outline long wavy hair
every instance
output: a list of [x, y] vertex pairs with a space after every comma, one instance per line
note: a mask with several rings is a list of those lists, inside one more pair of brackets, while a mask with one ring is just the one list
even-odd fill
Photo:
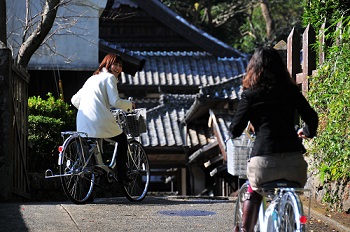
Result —
[[94, 75], [98, 74], [103, 70], [101, 69], [105, 68], [109, 71], [108, 72], [112, 73], [111, 68], [111, 67], [114, 63], [118, 63], [122, 64], [123, 62], [122, 58], [117, 54], [113, 53], [110, 53], [106, 55], [100, 64], [97, 70], [93, 73]]
[[271, 47], [262, 47], [257, 49], [256, 49], [247, 67], [247, 73], [243, 80], [243, 89], [260, 89], [268, 91], [277, 88], [293, 84], [295, 85], [295, 81], [291, 77], [288, 71], [286, 66], [277, 50]]

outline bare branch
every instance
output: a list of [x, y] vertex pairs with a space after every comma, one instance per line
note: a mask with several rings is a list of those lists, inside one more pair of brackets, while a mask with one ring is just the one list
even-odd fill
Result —
[[26, 68], [28, 64], [31, 57], [37, 49], [38, 49], [42, 42], [50, 31], [52, 27], [56, 17], [58, 6], [61, 0], [46, 0], [45, 6], [41, 15], [41, 22], [37, 26], [37, 27], [20, 47], [17, 59], [17, 63]]

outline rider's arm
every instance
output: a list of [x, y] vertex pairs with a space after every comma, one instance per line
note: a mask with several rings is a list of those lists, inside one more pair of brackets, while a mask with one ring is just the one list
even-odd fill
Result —
[[74, 106], [78, 109], [80, 104], [80, 102], [81, 88], [76, 94], [72, 96], [71, 101]]
[[300, 113], [301, 119], [305, 122], [305, 126], [298, 131], [298, 133], [299, 137], [304, 138], [312, 138], [317, 135], [316, 134], [318, 125], [318, 116], [317, 114], [312, 108], [303, 95], [299, 92], [298, 91], [297, 98], [297, 108], [299, 115]]
[[132, 102], [128, 100], [122, 99], [119, 97], [119, 93], [117, 87], [117, 82], [116, 78], [112, 75], [111, 77], [107, 79], [106, 88], [109, 103], [111, 106], [112, 107], [119, 108], [123, 110], [128, 112], [132, 110]]
[[240, 102], [239, 102], [237, 110], [235, 113], [234, 119], [233, 119], [231, 124], [229, 128], [231, 133], [234, 138], [237, 137], [241, 136], [244, 130], [247, 126], [249, 119], [248, 115], [249, 113], [249, 105], [247, 97], [245, 93], [243, 91], [241, 98]]

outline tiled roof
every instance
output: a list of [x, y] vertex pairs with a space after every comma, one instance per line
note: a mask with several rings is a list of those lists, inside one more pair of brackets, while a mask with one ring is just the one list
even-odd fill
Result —
[[[195, 95], [173, 94], [162, 94], [158, 106], [147, 110], [147, 133], [142, 135], [141, 140], [145, 147], [166, 146], [181, 146], [186, 145], [183, 138], [184, 134], [183, 126], [186, 121], [187, 125], [188, 139], [187, 145], [191, 147], [204, 146], [212, 141], [213, 135], [208, 128], [208, 118], [198, 120], [198, 117], [208, 114], [209, 109], [213, 108], [225, 99], [239, 99], [241, 94], [240, 87], [241, 79], [244, 75], [240, 75], [217, 85], [208, 86], [201, 88], [201, 92]], [[217, 115], [217, 119], [220, 129], [226, 140], [229, 125], [233, 116], [233, 112], [218, 110], [214, 110]], [[197, 114], [197, 120], [186, 120], [187, 117], [193, 117], [192, 114]], [[145, 106], [143, 102], [148, 100], [144, 100], [135, 103], [143, 107]], [[215, 104], [210, 104], [211, 100]], [[155, 100], [153, 104], [157, 104]], [[202, 103], [199, 106], [198, 102]], [[205, 110], [201, 111], [200, 108]]]
[[180, 147], [184, 145], [183, 136], [183, 132], [181, 128], [181, 122], [184, 118], [186, 113], [190, 107], [194, 100], [194, 95], [162, 95], [161, 98], [160, 105], [154, 108], [147, 110], [147, 133], [141, 135], [141, 140], [142, 144], [146, 147], [156, 147], [154, 146], [166, 147], [164, 146], [171, 147], [178, 146]]
[[245, 75], [246, 74], [241, 74], [232, 78], [225, 80], [220, 83], [213, 85], [209, 85], [201, 87], [200, 88], [200, 95], [198, 95], [202, 98], [213, 98], [224, 99], [239, 100], [241, 96], [242, 90], [242, 79]]
[[231, 112], [227, 110], [213, 110], [213, 112], [217, 121], [218, 127], [221, 135], [223, 139], [223, 141], [226, 141], [228, 138], [229, 140], [229, 127], [234, 116], [234, 112]]
[[131, 85], [180, 86], [199, 86], [214, 85], [238, 75], [244, 73], [247, 64], [247, 60], [242, 58], [230, 59], [219, 59], [216, 57], [204, 52], [140, 52], [136, 54], [146, 58], [146, 62], [142, 71], [136, 73], [134, 77], [130, 75], [122, 75], [122, 83]]
[[[138, 72], [133, 76], [128, 74], [122, 73], [122, 79], [120, 85], [155, 86], [191, 86], [195, 87], [213, 85], [221, 83], [231, 79], [236, 76], [245, 73], [245, 69], [248, 62], [248, 58], [219, 58], [208, 53], [204, 52], [192, 52], [184, 51], [170, 52], [160, 51], [156, 52], [134, 51], [127, 51], [128, 56], [132, 57], [145, 59], [145, 63], [142, 70]], [[101, 46], [110, 48], [118, 52], [125, 51], [117, 45], [100, 39]]]
[[[185, 124], [183, 122], [187, 112], [193, 103], [196, 96], [194, 95], [187, 95], [165, 94], [161, 96], [160, 105], [147, 110], [147, 133], [141, 135], [141, 143], [146, 147], [180, 147], [184, 146], [195, 147], [200, 147], [212, 142], [213, 142], [213, 135], [208, 128], [207, 118], [203, 120], [198, 120], [184, 128]], [[187, 129], [187, 142], [184, 141], [185, 133], [184, 129]], [[144, 106], [141, 100], [136, 103], [141, 107]]]
[[220, 59], [204, 52], [133, 52], [145, 58], [146, 62], [142, 71], [137, 72], [134, 76], [122, 74], [122, 82], [119, 84], [126, 85], [149, 86], [192, 86], [196, 87], [203, 86], [214, 85], [230, 79], [236, 76], [244, 73], [247, 64], [247, 60], [242, 58]]
[[227, 80], [222, 81], [221, 83], [200, 87], [200, 91], [196, 98], [194, 103], [191, 107], [187, 113], [185, 121], [188, 123], [199, 117], [205, 113], [208, 113], [209, 109], [213, 109], [220, 108], [228, 102], [235, 100], [239, 100], [241, 95], [242, 89], [241, 82], [244, 74], [239, 75]]
[[144, 108], [148, 110], [156, 107], [160, 105], [161, 105], [161, 103], [159, 99], [148, 99], [142, 98], [144, 99], [134, 99], [133, 101], [135, 102], [136, 108]]

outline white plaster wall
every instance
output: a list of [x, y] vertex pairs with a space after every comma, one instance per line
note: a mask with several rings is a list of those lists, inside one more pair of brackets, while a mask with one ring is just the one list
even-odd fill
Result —
[[[98, 64], [99, 17], [106, 4], [107, 0], [61, 0], [69, 3], [59, 8], [54, 26], [50, 31], [55, 33], [48, 38], [47, 42], [36, 51], [29, 62], [28, 69], [51, 70], [51, 69], [68, 70], [95, 70]], [[16, 56], [23, 37], [23, 29], [25, 24], [26, 0], [6, 0], [7, 12], [7, 23], [8, 45], [13, 51], [13, 56]], [[42, 8], [45, 0], [30, 0], [30, 11], [31, 15], [36, 15]]]

